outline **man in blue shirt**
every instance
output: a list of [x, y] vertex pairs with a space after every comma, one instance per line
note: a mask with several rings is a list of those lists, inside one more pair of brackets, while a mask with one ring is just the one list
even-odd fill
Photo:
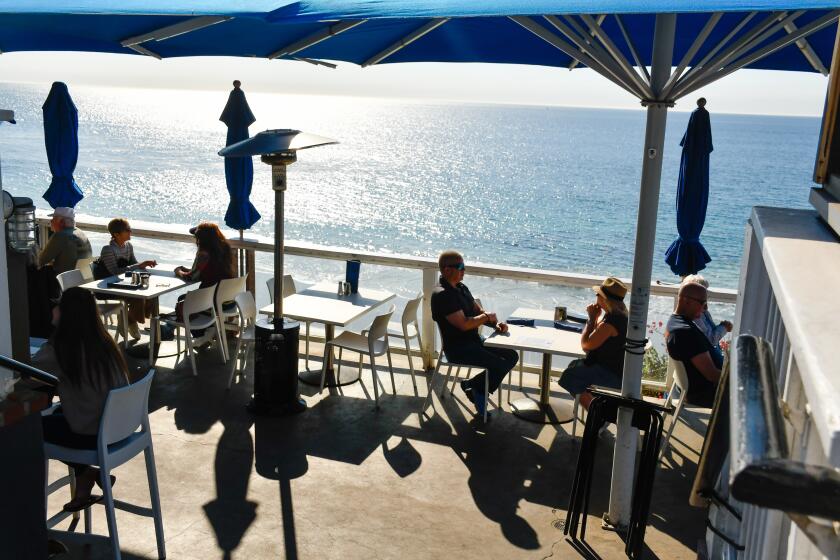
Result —
[[[456, 251], [444, 251], [439, 257], [438, 262], [441, 275], [439, 281], [432, 294], [431, 301], [432, 315], [440, 330], [444, 353], [451, 362], [485, 368], [489, 375], [488, 384], [489, 393], [496, 391], [507, 373], [518, 363], [518, 354], [514, 349], [486, 348], [479, 333], [479, 328], [483, 325], [489, 325], [501, 332], [507, 332], [507, 324], [498, 321], [495, 313], [486, 312], [475, 300], [469, 290], [462, 282], [465, 274], [464, 258]], [[484, 391], [485, 373], [481, 374], [461, 383], [461, 387], [476, 407], [478, 414], [483, 415], [486, 407]]]
[[714, 353], [712, 344], [694, 322], [703, 314], [707, 301], [707, 289], [699, 284], [690, 283], [681, 286], [678, 297], [677, 307], [667, 323], [667, 350], [672, 359], [682, 361], [687, 374], [689, 383], [687, 401], [692, 404], [708, 408], [713, 405], [718, 382], [721, 376], [722, 356]]

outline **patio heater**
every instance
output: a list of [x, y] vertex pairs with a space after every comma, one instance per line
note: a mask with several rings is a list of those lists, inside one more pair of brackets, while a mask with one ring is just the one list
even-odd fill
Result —
[[253, 413], [260, 415], [282, 415], [301, 412], [307, 408], [298, 391], [298, 354], [299, 322], [283, 319], [284, 229], [284, 194], [287, 187], [286, 168], [297, 160], [297, 150], [338, 143], [332, 139], [291, 129], [265, 130], [252, 137], [226, 147], [217, 153], [223, 157], [251, 157], [260, 154], [262, 162], [272, 166], [272, 188], [275, 194], [274, 316], [270, 319], [259, 319], [255, 326], [254, 396], [247, 408]]

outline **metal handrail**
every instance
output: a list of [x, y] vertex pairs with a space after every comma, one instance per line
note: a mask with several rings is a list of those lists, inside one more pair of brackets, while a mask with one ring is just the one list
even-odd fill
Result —
[[790, 459], [783, 416], [777, 391], [775, 365], [770, 345], [766, 341], [751, 335], [742, 335], [737, 338], [731, 355], [730, 384], [730, 494], [739, 501], [770, 509], [782, 510], [792, 516], [813, 516], [831, 520], [840, 520], [840, 474], [836, 469], [819, 465], [807, 464]]
[[31, 377], [42, 383], [53, 386], [57, 386], [59, 381], [57, 377], [49, 373], [13, 359], [4, 355], [0, 355], [0, 367], [6, 368], [18, 372], [24, 377]]

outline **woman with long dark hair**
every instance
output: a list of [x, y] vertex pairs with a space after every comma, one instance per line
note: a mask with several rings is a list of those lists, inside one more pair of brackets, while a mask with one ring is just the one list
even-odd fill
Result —
[[[53, 322], [56, 328], [52, 336], [33, 358], [34, 365], [56, 375], [59, 380], [57, 391], [61, 406], [60, 410], [43, 418], [44, 441], [62, 446], [79, 449], [96, 449], [100, 421], [108, 394], [113, 389], [129, 384], [128, 368], [121, 352], [104, 327], [93, 294], [79, 286], [64, 291], [59, 304], [54, 310]], [[76, 477], [76, 496], [63, 507], [67, 511], [78, 511], [99, 500], [101, 496], [91, 496], [92, 485], [99, 482], [99, 470], [88, 465], [68, 464], [74, 469]]]
[[216, 284], [221, 280], [235, 277], [235, 271], [232, 248], [216, 224], [207, 222], [203, 222], [189, 230], [195, 236], [197, 251], [192, 267], [188, 269], [184, 267], [177, 267], [174, 272], [179, 278], [196, 281], [200, 281], [200, 287], [205, 288]]

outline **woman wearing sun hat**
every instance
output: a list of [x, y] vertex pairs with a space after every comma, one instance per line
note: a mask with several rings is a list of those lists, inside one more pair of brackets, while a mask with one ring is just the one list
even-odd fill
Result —
[[628, 316], [624, 300], [628, 288], [618, 278], [608, 277], [600, 285], [591, 287], [596, 295], [596, 302], [587, 306], [588, 319], [581, 336], [581, 348], [587, 354], [585, 358], [573, 361], [560, 377], [559, 384], [573, 395], [580, 397], [580, 403], [587, 409], [593, 396], [587, 390], [588, 386], [596, 385], [620, 389], [621, 385]]

